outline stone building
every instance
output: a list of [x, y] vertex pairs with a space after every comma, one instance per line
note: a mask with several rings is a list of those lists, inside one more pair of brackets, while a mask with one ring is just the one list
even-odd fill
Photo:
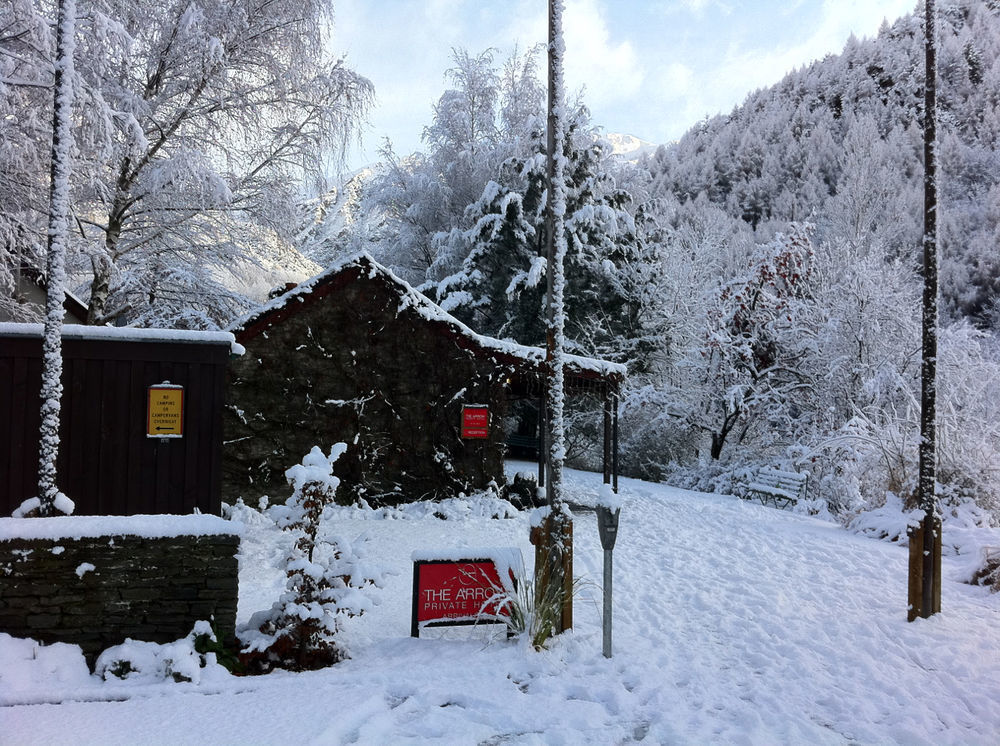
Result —
[[[226, 500], [287, 496], [284, 473], [316, 445], [328, 451], [332, 444], [343, 441], [348, 447], [335, 466], [343, 502], [362, 498], [375, 505], [434, 499], [484, 489], [491, 481], [502, 487], [505, 434], [501, 425], [512, 399], [541, 396], [545, 351], [476, 334], [365, 254], [359, 254], [294, 287], [230, 328], [247, 353], [231, 362], [229, 396], [224, 425], [223, 494]], [[624, 366], [569, 355], [566, 364], [567, 393], [578, 390], [599, 391], [606, 399], [615, 396], [625, 374]]]

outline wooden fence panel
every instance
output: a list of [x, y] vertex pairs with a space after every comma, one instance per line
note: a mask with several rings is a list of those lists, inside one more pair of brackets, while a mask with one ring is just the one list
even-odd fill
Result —
[[[151, 330], [140, 339], [111, 337], [83, 338], [78, 334], [63, 340], [64, 372], [58, 485], [76, 504], [76, 515], [128, 515], [144, 513], [190, 513], [195, 509], [218, 514], [220, 510], [222, 423], [226, 372], [230, 351], [229, 340], [217, 333], [208, 335], [208, 342], [173, 338], [155, 339]], [[8, 336], [0, 329], [0, 515], [9, 515], [22, 501], [37, 494], [37, 475], [41, 346], [40, 336], [23, 333]], [[146, 436], [147, 394], [149, 386], [167, 381], [184, 386], [184, 437], [164, 439]]]

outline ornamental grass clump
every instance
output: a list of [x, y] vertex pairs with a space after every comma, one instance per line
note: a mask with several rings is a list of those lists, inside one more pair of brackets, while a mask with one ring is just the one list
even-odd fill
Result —
[[244, 645], [240, 658], [250, 673], [266, 673], [276, 668], [299, 671], [326, 667], [349, 657], [345, 646], [336, 638], [343, 618], [363, 614], [372, 605], [364, 590], [380, 583], [379, 575], [366, 567], [356, 548], [344, 540], [326, 541], [318, 537], [324, 509], [333, 503], [339, 479], [333, 475], [333, 464], [347, 448], [343, 443], [332, 446], [329, 457], [315, 446], [301, 463], [287, 470], [286, 477], [294, 492], [285, 506], [273, 508], [279, 528], [294, 534], [295, 540], [284, 566], [287, 578], [285, 591], [269, 610], [257, 612], [238, 633]]
[[525, 640], [536, 650], [544, 649], [553, 635], [562, 613], [563, 596], [556, 587], [550, 584], [543, 588], [541, 593], [537, 592], [534, 583], [528, 579], [518, 584], [515, 594], [507, 596], [505, 607], [506, 612], [505, 621], [510, 634], [520, 640]]
[[[530, 578], [521, 576], [515, 583], [513, 589], [497, 587], [493, 584], [493, 595], [486, 603], [496, 605], [499, 615], [505, 624], [509, 636], [528, 643], [535, 650], [545, 649], [558, 628], [563, 611], [564, 595], [559, 587], [551, 583], [539, 586]], [[582, 581], [578, 578], [574, 578], [569, 589], [569, 599], [575, 598], [580, 591]]]

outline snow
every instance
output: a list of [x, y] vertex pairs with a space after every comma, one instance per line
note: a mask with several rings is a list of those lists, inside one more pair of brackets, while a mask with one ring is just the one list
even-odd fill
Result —
[[[540, 364], [545, 360], [545, 350], [520, 344], [508, 339], [498, 339], [477, 333], [422, 294], [377, 261], [365, 251], [360, 251], [332, 265], [321, 273], [301, 283], [284, 294], [273, 299], [260, 308], [230, 325], [229, 331], [238, 333], [249, 328], [262, 318], [285, 307], [290, 302], [301, 301], [319, 285], [348, 268], [357, 267], [367, 271], [370, 278], [381, 274], [399, 289], [401, 297], [399, 311], [409, 308], [426, 320], [444, 323], [463, 336], [473, 341], [484, 349], [493, 350], [524, 360]], [[576, 355], [565, 354], [564, 361], [575, 369], [620, 377], [624, 377], [628, 371], [625, 365]]]
[[74, 501], [62, 492], [57, 492], [54, 499], [53, 506], [58, 512], [64, 515], [71, 515], [75, 509], [75, 505]]
[[76, 569], [75, 573], [82, 579], [84, 575], [88, 572], [96, 570], [96, 566], [88, 562], [81, 563]]
[[[131, 683], [155, 684], [169, 677], [177, 681], [188, 681], [196, 684], [221, 681], [229, 677], [228, 671], [213, 660], [206, 661], [206, 665], [202, 667], [199, 655], [194, 649], [193, 640], [195, 634], [204, 634], [206, 623], [200, 621], [189, 637], [164, 645], [128, 639], [123, 643], [105, 650], [95, 663], [96, 676], [106, 679], [121, 678]], [[115, 664], [120, 661], [128, 661], [130, 671], [119, 677], [114, 674]]]
[[[170, 329], [70, 325], [63, 325], [61, 332], [62, 339], [112, 339], [122, 341], [148, 341], [171, 342], [178, 341], [199, 344], [230, 344], [232, 354], [242, 355], [246, 350], [236, 342], [233, 334], [225, 331], [205, 331]], [[43, 337], [43, 324], [0, 322], [0, 337]]]
[[598, 494], [598, 498], [596, 502], [596, 506], [603, 507], [612, 512], [620, 511], [623, 506], [623, 500], [620, 494], [613, 491], [612, 485], [606, 483], [602, 483]]
[[650, 155], [655, 152], [659, 145], [642, 139], [630, 134], [616, 133], [608, 133], [603, 136], [610, 143], [613, 154], [627, 161], [635, 163], [645, 156]]
[[520, 549], [516, 547], [465, 547], [459, 550], [436, 549], [432, 550], [422, 549], [414, 550], [411, 554], [411, 562], [423, 562], [444, 561], [457, 563], [478, 560], [489, 560], [493, 562], [501, 582], [510, 590], [508, 580], [512, 574], [516, 577], [524, 577], [524, 566], [523, 557]]
[[[391, 512], [332, 508], [337, 533], [367, 535], [382, 562], [394, 567], [374, 608], [343, 626], [353, 658], [323, 671], [237, 679], [207, 665], [198, 681], [175, 683], [156, 677], [103, 681], [86, 673], [78, 647], [63, 645], [42, 646], [0, 634], [0, 742], [24, 745], [58, 743], [90, 744], [165, 743], [452, 743], [583, 744], [628, 743], [990, 744], [1000, 742], [1000, 659], [995, 650], [1000, 597], [960, 582], [974, 542], [965, 536], [962, 554], [944, 557], [942, 614], [906, 623], [907, 547], [845, 530], [834, 524], [722, 495], [708, 495], [622, 478], [619, 495], [624, 505], [615, 553], [614, 650], [610, 661], [602, 656], [600, 580], [604, 563], [593, 512], [577, 511], [574, 530], [575, 574], [582, 580], [575, 604], [575, 628], [539, 653], [518, 640], [508, 641], [495, 625], [426, 630], [420, 639], [409, 638], [412, 552], [474, 550], [484, 547], [517, 547], [531, 565], [527, 514], [491, 521], [484, 510], [448, 508], [448, 521], [416, 508]], [[283, 587], [282, 562], [288, 541], [261, 513], [237, 506], [245, 528], [240, 560], [240, 620], [271, 603]], [[601, 475], [565, 470], [565, 490], [572, 505], [593, 500], [600, 492]], [[978, 544], [1000, 546], [1000, 532], [978, 528]], [[163, 660], [165, 646], [149, 652]]]
[[22, 518], [39, 509], [42, 503], [39, 497], [32, 497], [25, 500], [13, 511], [12, 516], [16, 518]]
[[82, 516], [59, 516], [40, 518], [0, 518], [0, 541], [20, 538], [53, 540], [108, 536], [135, 536], [147, 538], [159, 538], [183, 535], [203, 536], [241, 534], [242, 524], [225, 520], [217, 516], [201, 514], [187, 515]]
[[322, 451], [318, 446], [314, 446], [309, 453], [303, 459], [302, 463], [293, 466], [286, 470], [285, 475], [288, 482], [298, 494], [309, 482], [324, 486], [332, 495], [341, 481], [331, 473], [336, 460], [348, 449], [345, 443], [338, 443], [331, 447], [329, 456], [324, 455]]

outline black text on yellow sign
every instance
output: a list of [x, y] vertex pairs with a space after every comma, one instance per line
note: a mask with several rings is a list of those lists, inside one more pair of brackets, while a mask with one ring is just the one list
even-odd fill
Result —
[[147, 437], [157, 437], [176, 438], [183, 437], [184, 415], [184, 390], [182, 386], [163, 384], [149, 386], [148, 393], [147, 422]]

